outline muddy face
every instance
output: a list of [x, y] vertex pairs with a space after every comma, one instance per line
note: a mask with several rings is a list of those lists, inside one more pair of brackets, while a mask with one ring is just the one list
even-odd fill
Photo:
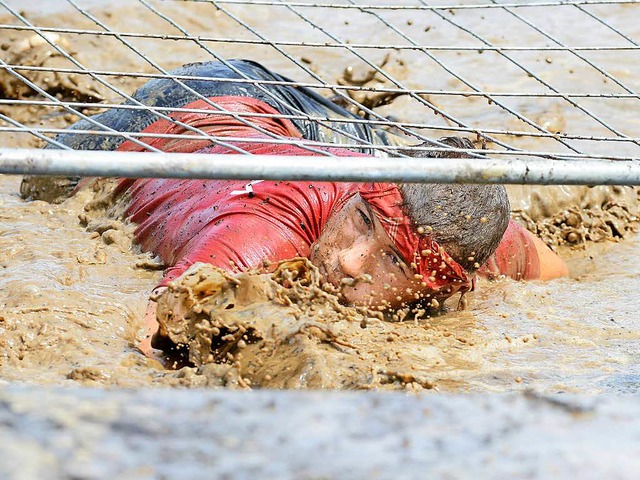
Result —
[[429, 292], [421, 291], [420, 283], [414, 278], [414, 273], [404, 261], [378, 219], [367, 204], [357, 193], [342, 209], [330, 217], [317, 241], [312, 245], [310, 259], [319, 269], [326, 281], [341, 289], [344, 300], [349, 303], [356, 304], [397, 307], [403, 304], [412, 302]]

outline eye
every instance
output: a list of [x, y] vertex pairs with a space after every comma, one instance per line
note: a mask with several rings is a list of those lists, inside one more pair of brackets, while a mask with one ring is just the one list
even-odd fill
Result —
[[370, 218], [360, 209], [358, 209], [358, 213], [359, 213], [363, 221], [367, 226], [371, 226], [372, 224], [372, 222]]
[[399, 266], [401, 265], [401, 261], [396, 254], [395, 254], [391, 252], [385, 252], [385, 255], [394, 265]]

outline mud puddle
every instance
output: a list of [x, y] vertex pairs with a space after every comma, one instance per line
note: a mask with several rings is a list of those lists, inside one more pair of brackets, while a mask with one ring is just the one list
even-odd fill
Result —
[[[544, 392], [636, 392], [640, 383], [637, 348], [640, 324], [635, 314], [640, 307], [636, 292], [640, 290], [640, 242], [636, 235], [639, 207], [636, 189], [612, 187], [509, 187], [515, 216], [566, 257], [572, 272], [571, 278], [546, 283], [479, 282], [466, 311], [454, 311], [455, 300], [446, 314], [402, 322], [391, 322], [338, 307], [331, 299], [278, 297], [277, 287], [257, 275], [234, 280], [211, 273], [191, 278], [191, 290], [215, 283], [220, 291], [207, 305], [191, 306], [194, 321], [187, 325], [219, 334], [201, 337], [179, 329], [173, 333], [187, 343], [200, 338], [193, 348], [195, 366], [172, 372], [135, 350], [149, 293], [161, 277], [152, 258], [131, 248], [129, 226], [84, 210], [95, 194], [89, 191], [58, 204], [22, 201], [18, 196], [20, 178], [0, 176], [0, 306], [0, 376], [4, 381], [48, 384], [132, 387], [147, 386], [382, 389], [420, 391], [508, 391], [532, 388]], [[153, 71], [152, 67], [112, 38], [67, 34], [55, 40], [75, 53], [73, 57], [92, 68], [124, 73]], [[84, 76], [59, 75], [53, 78], [33, 73], [27, 78], [56, 98], [83, 103], [82, 112], [96, 113], [102, 102], [122, 102], [120, 93]], [[385, 84], [379, 75], [368, 78], [369, 69], [341, 51], [292, 49], [328, 81], [351, 80], [351, 84]], [[163, 3], [163, 10], [196, 33], [209, 34], [214, 25], [221, 36], [245, 38], [248, 32], [224, 14], [212, 13], [210, 5], [182, 4], [178, 7]], [[25, 65], [68, 68], [73, 62], [33, 39], [31, 32], [0, 31], [8, 60]], [[134, 12], [125, 12], [116, 1], [111, 12], [97, 11], [101, 18], [123, 31], [177, 33], [176, 29], [137, 3]], [[135, 45], [167, 68], [212, 57], [200, 47], [181, 42], [166, 50], [164, 40], [135, 40]], [[63, 128], [77, 118], [59, 107], [1, 105], [1, 112], [26, 124]], [[505, 128], [503, 115], [487, 112], [487, 102], [472, 97], [455, 106], [450, 98], [430, 97], [435, 104], [484, 125]], [[412, 54], [404, 52], [374, 60], [411, 86], [450, 89], [446, 76], [431, 75], [427, 86], [411, 75]], [[566, 108], [555, 105], [529, 108], [545, 125], [581, 132], [591, 125]], [[431, 113], [403, 96], [378, 109], [406, 121], [429, 121]], [[309, 79], [266, 46], [258, 46], [251, 57], [298, 80]], [[301, 23], [288, 30], [281, 27], [292, 18], [255, 17], [255, 26], [266, 35], [300, 35]], [[96, 28], [85, 16], [55, 10], [41, 18], [31, 17], [46, 24]], [[5, 75], [0, 82], [5, 98], [42, 99], [31, 90]], [[24, 133], [1, 132], [3, 147], [40, 147], [43, 141]], [[124, 92], [130, 93], [143, 81], [127, 75], [104, 76]], [[336, 26], [341, 35], [357, 37], [371, 24], [342, 23]], [[216, 51], [227, 58], [248, 56], [242, 46], [224, 43]], [[430, 31], [430, 42], [446, 43], [451, 32], [439, 22]], [[483, 64], [479, 56], [456, 59], [453, 64], [470, 72]], [[229, 295], [238, 281], [252, 288], [242, 301]], [[532, 139], [512, 140], [523, 148], [547, 149], [546, 139], [533, 146]], [[632, 111], [614, 111], [633, 127]], [[300, 292], [310, 295], [317, 285], [305, 285]], [[434, 137], [448, 132], [435, 128], [426, 133]], [[435, 115], [433, 120], [444, 128], [448, 123]], [[246, 7], [238, 6], [237, 13], [246, 14]], [[213, 353], [205, 347], [213, 340]]]
[[[149, 292], [161, 276], [147, 267], [154, 264], [148, 255], [133, 253], [126, 241], [110, 242], [104, 238], [118, 238], [119, 223], [90, 232], [79, 224], [78, 215], [85, 215], [86, 192], [59, 205], [22, 201], [16, 194], [19, 178], [4, 176], [1, 185], [0, 243], [5, 255], [0, 273], [2, 313], [0, 319], [2, 349], [1, 368], [3, 380], [50, 384], [79, 383], [100, 386], [163, 386], [384, 389], [455, 391], [506, 391], [530, 388], [547, 392], [564, 391], [593, 393], [636, 391], [638, 373], [637, 344], [640, 326], [635, 313], [639, 305], [635, 293], [640, 286], [640, 267], [635, 259], [640, 252], [640, 244], [635, 237], [620, 243], [591, 244], [588, 249], [567, 252], [574, 277], [547, 283], [506, 281], [480, 282], [477, 291], [471, 294], [469, 310], [404, 322], [388, 322], [339, 306], [331, 299], [320, 299], [312, 294], [317, 285], [310, 284], [295, 292], [279, 292], [259, 274], [236, 279], [201, 271], [186, 279], [190, 290], [217, 289], [202, 305], [190, 307], [198, 319], [190, 327], [202, 323], [203, 312], [216, 321], [199, 325], [200, 329], [226, 328], [218, 337], [230, 336], [216, 345], [217, 358], [207, 358], [206, 340], [194, 349], [196, 366], [171, 371], [144, 357], [135, 349]], [[185, 324], [173, 332], [178, 340], [185, 334]], [[243, 293], [238, 295], [235, 284], [244, 282]]]

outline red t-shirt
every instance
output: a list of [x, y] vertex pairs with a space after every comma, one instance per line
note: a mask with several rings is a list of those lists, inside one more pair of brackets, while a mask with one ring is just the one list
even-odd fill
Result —
[[[195, 262], [205, 262], [232, 272], [261, 266], [264, 259], [273, 262], [299, 256], [308, 256], [311, 244], [318, 238], [329, 216], [343, 205], [359, 189], [356, 183], [262, 181], [252, 186], [252, 194], [246, 187], [249, 181], [160, 179], [124, 179], [118, 189], [128, 191], [130, 202], [125, 214], [136, 224], [135, 239], [144, 250], [157, 254], [168, 267], [160, 286], [179, 276]], [[234, 146], [252, 154], [273, 155], [322, 155], [294, 145], [269, 144], [265, 131], [281, 137], [299, 140], [301, 136], [289, 120], [267, 117], [242, 117], [258, 125], [260, 131], [227, 114], [216, 114], [216, 108], [200, 100], [182, 108], [211, 110], [207, 113], [177, 112], [170, 115], [173, 119], [198, 128], [217, 137], [264, 138], [265, 143], [232, 142]], [[530, 237], [531, 233], [511, 221], [498, 250], [480, 271], [489, 276], [504, 274], [517, 279], [539, 278], [538, 256]], [[236, 150], [220, 145], [203, 149], [212, 142], [181, 137], [177, 139], [165, 138], [145, 138], [145, 142], [163, 151], [189, 153], [197, 151], [220, 154], [237, 154]], [[276, 110], [260, 101], [244, 97], [213, 97], [213, 101], [225, 111], [278, 115]], [[144, 133], [169, 134], [186, 134], [187, 130], [174, 122], [160, 119], [144, 129]], [[340, 156], [366, 156], [346, 149], [313, 147]], [[139, 145], [125, 141], [118, 149], [122, 151], [144, 151]]]
[[[243, 270], [260, 266], [264, 259], [273, 262], [300, 256], [309, 256], [311, 244], [318, 238], [329, 216], [357, 192], [358, 185], [354, 183], [330, 182], [293, 182], [263, 181], [252, 185], [252, 194], [246, 188], [247, 181], [160, 179], [137, 179], [129, 186], [130, 202], [125, 214], [138, 225], [134, 237], [144, 250], [154, 252], [170, 267], [160, 285], [164, 285], [181, 274], [195, 262], [205, 262], [230, 271]], [[308, 151], [295, 146], [278, 145], [277, 152], [284, 155], [309, 155]], [[256, 144], [239, 144], [244, 150], [259, 154], [269, 154], [274, 148]], [[222, 147], [208, 149], [210, 153], [234, 153]], [[359, 155], [346, 150], [332, 149], [336, 155]]]

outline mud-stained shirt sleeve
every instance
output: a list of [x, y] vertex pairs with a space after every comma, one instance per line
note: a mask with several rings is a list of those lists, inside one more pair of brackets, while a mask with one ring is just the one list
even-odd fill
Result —
[[511, 219], [509, 224], [498, 247], [494, 253], [480, 269], [478, 274], [490, 278], [495, 278], [502, 275], [518, 280], [534, 280], [540, 278], [540, 258], [533, 238], [533, 234]]
[[[309, 254], [311, 245], [319, 236], [329, 216], [357, 191], [357, 183], [323, 182], [229, 181], [207, 180], [139, 179], [125, 185], [131, 202], [124, 214], [137, 225], [134, 237], [143, 250], [158, 254], [168, 268], [160, 287], [179, 276], [195, 262], [205, 262], [229, 271], [239, 271], [260, 267], [264, 261], [275, 262]], [[308, 151], [285, 145], [269, 145], [269, 153], [305, 155]], [[254, 153], [263, 153], [268, 147], [238, 143]], [[204, 151], [212, 153], [231, 153], [218, 146]], [[336, 151], [343, 154], [352, 152]]]
[[[197, 208], [189, 207], [189, 218], [182, 218], [180, 229], [185, 233], [179, 239], [169, 234], [168, 238], [174, 238], [175, 249], [169, 253], [171, 266], [166, 272], [160, 286], [164, 285], [180, 275], [196, 262], [208, 263], [228, 271], [240, 271], [261, 267], [264, 261], [275, 262], [296, 257], [308, 257], [311, 245], [317, 238], [337, 202], [350, 193], [343, 184], [328, 183], [287, 182], [261, 182], [252, 186], [252, 193], [230, 194], [231, 184], [224, 185], [228, 195], [220, 200], [214, 212], [210, 205], [203, 213]], [[238, 192], [246, 186], [232, 182]]]
[[[180, 275], [194, 263], [205, 262], [229, 271], [239, 271], [258, 267], [265, 261], [274, 262], [300, 256], [308, 256], [311, 244], [317, 239], [329, 216], [348, 197], [357, 191], [357, 184], [320, 182], [227, 181], [213, 180], [130, 179], [122, 181], [119, 189], [128, 195], [129, 203], [125, 215], [137, 225], [134, 238], [143, 249], [159, 256], [168, 268], [161, 286]], [[208, 112], [195, 114], [178, 112], [170, 115], [176, 119], [223, 139], [228, 135], [251, 141], [233, 141], [233, 148], [225, 144], [202, 149], [208, 142], [197, 142], [185, 135], [176, 140], [168, 140], [163, 137], [150, 137], [147, 143], [163, 151], [189, 153], [193, 152], [232, 155], [242, 152], [260, 155], [313, 156], [331, 155], [348, 156], [365, 156], [345, 149], [317, 147], [310, 149], [280, 142], [284, 139], [292, 142], [300, 139], [300, 134], [289, 120], [258, 116], [254, 120], [259, 129], [270, 132], [269, 136], [233, 117]], [[231, 111], [249, 113], [278, 113], [269, 106], [252, 98], [214, 97], [216, 103]], [[146, 128], [145, 133], [185, 133], [181, 126], [169, 121], [157, 121]], [[118, 150], [143, 151], [141, 145], [125, 142]], [[207, 107], [199, 103], [191, 107]]]

